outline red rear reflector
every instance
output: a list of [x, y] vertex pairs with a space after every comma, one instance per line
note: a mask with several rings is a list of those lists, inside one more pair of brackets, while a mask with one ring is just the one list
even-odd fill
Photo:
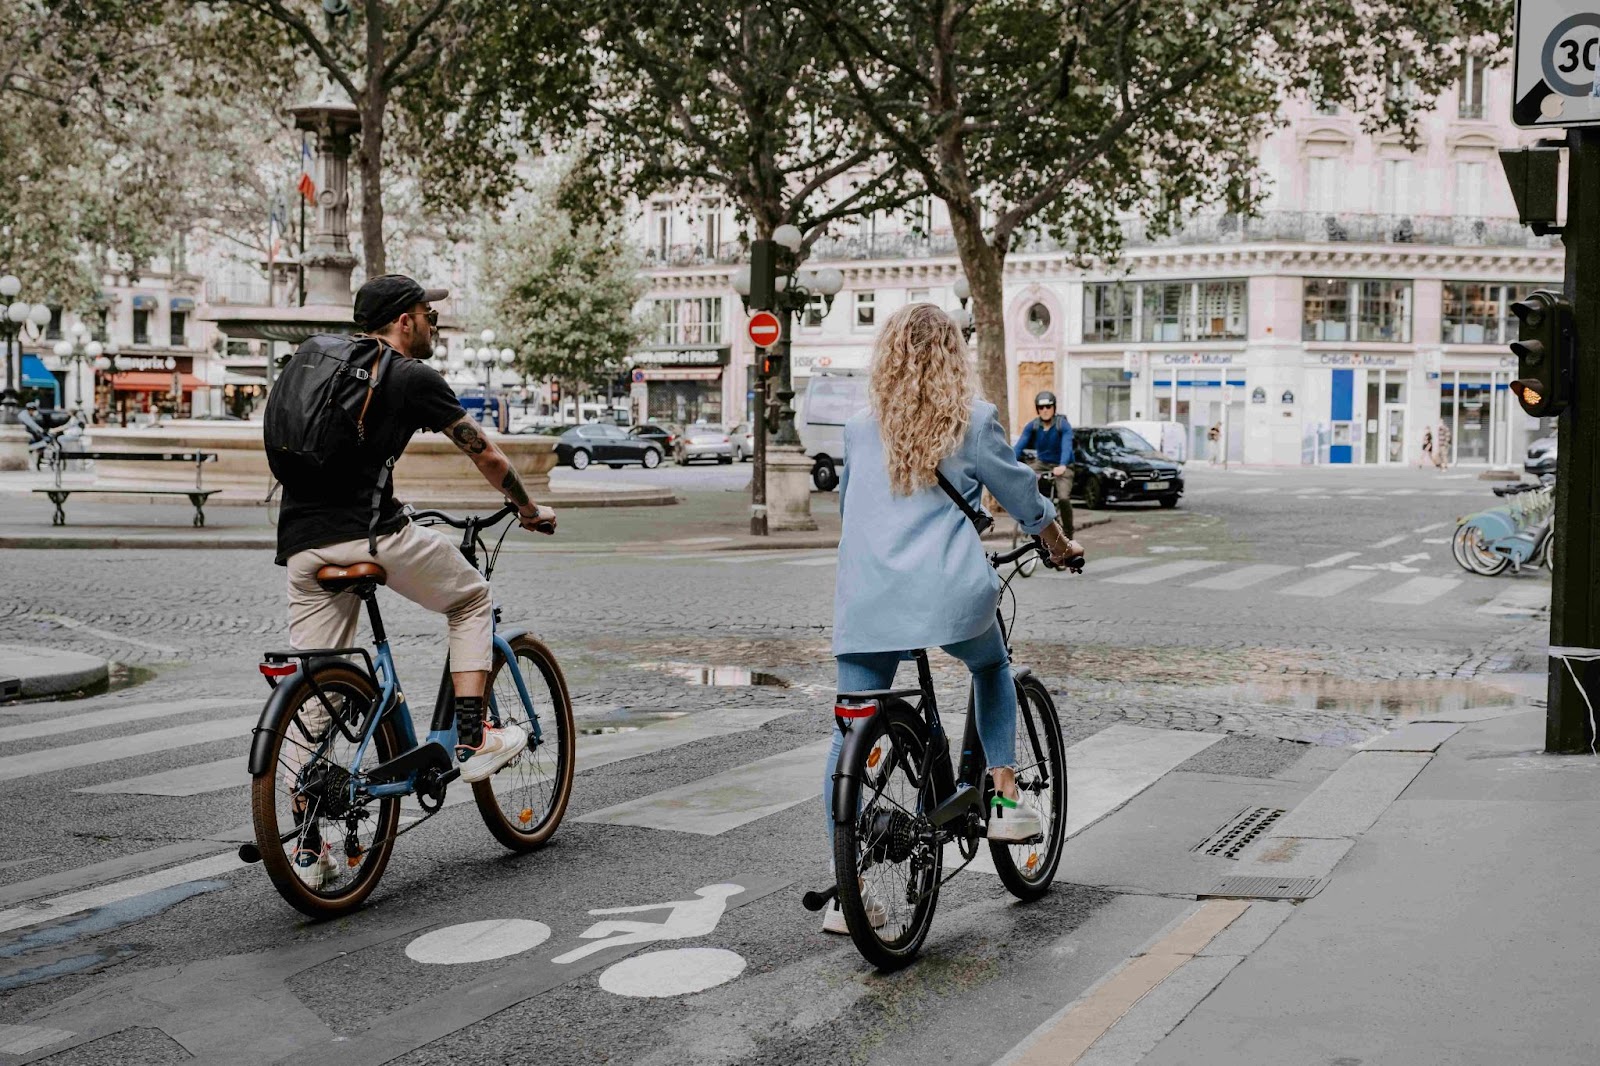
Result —
[[268, 677], [285, 677], [295, 672], [298, 668], [298, 664], [294, 662], [276, 663], [268, 663], [262, 662], [258, 667], [262, 675]]
[[874, 701], [864, 703], [851, 705], [847, 704], [836, 704], [834, 713], [838, 718], [861, 718], [870, 717], [878, 711], [878, 704]]

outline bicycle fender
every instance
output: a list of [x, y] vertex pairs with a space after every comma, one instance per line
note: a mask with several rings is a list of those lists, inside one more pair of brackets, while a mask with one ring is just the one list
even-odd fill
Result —
[[[252, 732], [252, 741], [248, 758], [248, 769], [253, 778], [270, 770], [271, 734], [299, 699], [302, 691], [310, 687], [306, 666], [302, 668], [278, 684], [272, 691]], [[362, 665], [338, 658], [311, 660], [310, 668], [314, 670], [323, 663], [330, 662], [349, 667], [365, 674]]]
[[1032, 667], [1012, 665], [1012, 669], [1014, 681], [1020, 691], [1024, 681], [1033, 676]]
[[[843, 744], [835, 770], [831, 800], [836, 823], [853, 821], [859, 808], [860, 778], [844, 768], [860, 765], [876, 736], [868, 736], [872, 731], [859, 727], [872, 719], [859, 719], [856, 727], [845, 731]], [[890, 709], [897, 708], [914, 714], [909, 704], [899, 699], [881, 701], [878, 715], [886, 714]]]
[[529, 635], [529, 630], [525, 627], [507, 627], [505, 628], [497, 628], [494, 635], [508, 643], [508, 644], [525, 635]]

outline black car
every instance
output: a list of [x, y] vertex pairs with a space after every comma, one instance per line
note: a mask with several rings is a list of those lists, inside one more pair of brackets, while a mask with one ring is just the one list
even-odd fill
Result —
[[678, 439], [679, 435], [674, 427], [663, 427], [653, 424], [639, 424], [628, 429], [627, 433], [631, 437], [652, 442], [659, 447], [663, 455], [671, 454]]
[[663, 451], [656, 443], [645, 439], [630, 437], [621, 427], [604, 423], [591, 423], [566, 429], [557, 439], [556, 450], [558, 463], [581, 471], [593, 463], [600, 463], [614, 468], [627, 464], [638, 463], [651, 470], [661, 463]]
[[1156, 450], [1147, 440], [1129, 428], [1074, 428], [1073, 447], [1074, 495], [1081, 496], [1086, 506], [1092, 509], [1114, 502], [1155, 500], [1164, 508], [1176, 507], [1184, 487], [1179, 464]]

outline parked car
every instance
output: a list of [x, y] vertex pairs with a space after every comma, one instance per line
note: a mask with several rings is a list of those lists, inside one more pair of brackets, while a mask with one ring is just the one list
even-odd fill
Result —
[[844, 464], [843, 429], [848, 418], [868, 405], [868, 375], [849, 371], [832, 371], [813, 375], [809, 380], [803, 405], [795, 422], [805, 454], [813, 460], [813, 484], [819, 491], [833, 491], [839, 484], [839, 468]]
[[720, 424], [697, 423], [684, 428], [676, 446], [676, 460], [681, 466], [697, 459], [713, 459], [720, 464], [731, 464], [733, 460], [733, 445], [728, 430]]
[[754, 440], [749, 423], [740, 423], [731, 430], [729, 434], [733, 447], [734, 462], [744, 462], [754, 458]]
[[1558, 459], [1557, 437], [1549, 436], [1533, 441], [1529, 446], [1524, 466], [1525, 472], [1536, 475], [1553, 474], [1557, 471]]
[[1158, 452], [1139, 434], [1122, 427], [1082, 427], [1074, 429], [1073, 446], [1074, 495], [1081, 495], [1086, 506], [1093, 509], [1115, 502], [1156, 500], [1162, 508], [1176, 507], [1184, 487], [1179, 464]]
[[557, 439], [556, 450], [558, 464], [570, 466], [576, 470], [583, 470], [593, 463], [601, 463], [614, 468], [633, 463], [638, 463], [651, 470], [660, 464], [663, 454], [659, 446], [653, 442], [631, 437], [619, 427], [601, 422], [567, 428]]
[[664, 427], [654, 424], [638, 424], [628, 429], [628, 436], [652, 442], [659, 447], [663, 456], [674, 454], [679, 432], [678, 428], [673, 426]]
[[1181, 464], [1188, 460], [1187, 429], [1183, 424], [1175, 421], [1119, 421], [1110, 423], [1106, 428], [1125, 428], [1130, 429], [1152, 445], [1155, 451]]

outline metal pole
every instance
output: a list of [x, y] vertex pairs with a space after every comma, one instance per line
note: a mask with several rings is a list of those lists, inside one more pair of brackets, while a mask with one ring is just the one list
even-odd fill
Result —
[[4, 359], [5, 363], [5, 384], [3, 393], [0, 393], [0, 424], [18, 424], [17, 372], [14, 368], [13, 357], [13, 344], [17, 336], [17, 327], [4, 318], [6, 304], [0, 299], [0, 332], [4, 333], [5, 341]]
[[754, 440], [754, 451], [752, 481], [751, 535], [764, 536], [768, 534], [768, 527], [766, 511], [766, 466], [767, 438], [766, 417], [767, 381], [762, 369], [764, 360], [762, 353], [757, 349], [753, 368], [756, 392], [752, 422], [752, 432]]
[[[1591, 596], [1592, 583], [1600, 572], [1600, 544], [1596, 540], [1600, 510], [1600, 486], [1593, 474], [1600, 469], [1600, 128], [1571, 127], [1566, 133], [1569, 150], [1567, 218], [1561, 237], [1566, 250], [1564, 288], [1573, 305], [1577, 338], [1572, 403], [1558, 420], [1558, 446], [1561, 462], [1556, 485], [1556, 551], [1552, 590], [1550, 644], [1557, 647], [1594, 648], [1600, 644], [1600, 597]], [[1551, 753], [1589, 752], [1596, 741], [1584, 692], [1593, 700], [1600, 700], [1600, 663], [1550, 658], [1545, 749]], [[1573, 670], [1583, 686], [1574, 681]]]
[[773, 445], [798, 447], [801, 442], [794, 424], [795, 412], [792, 403], [795, 392], [792, 381], [791, 354], [792, 321], [796, 310], [794, 280], [791, 274], [790, 287], [777, 295], [776, 309], [780, 322], [780, 335], [776, 348], [778, 364], [777, 401], [777, 424], [774, 435]]

